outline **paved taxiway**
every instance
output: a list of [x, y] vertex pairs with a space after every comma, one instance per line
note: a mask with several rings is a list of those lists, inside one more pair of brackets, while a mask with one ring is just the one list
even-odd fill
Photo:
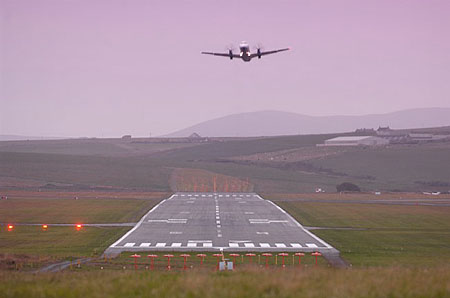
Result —
[[118, 253], [122, 251], [216, 251], [220, 250], [229, 251], [320, 251], [325, 252], [335, 250], [328, 244], [305, 229], [294, 219], [282, 209], [270, 201], [263, 199], [255, 193], [177, 193], [164, 200], [147, 213], [130, 231], [109, 247], [106, 253]]

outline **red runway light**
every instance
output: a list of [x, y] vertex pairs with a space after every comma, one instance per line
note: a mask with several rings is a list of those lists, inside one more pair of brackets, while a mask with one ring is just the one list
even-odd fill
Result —
[[8, 231], [12, 231], [14, 228], [14, 226], [10, 224], [7, 226]]
[[76, 224], [76, 230], [78, 231], [82, 228], [82, 224]]

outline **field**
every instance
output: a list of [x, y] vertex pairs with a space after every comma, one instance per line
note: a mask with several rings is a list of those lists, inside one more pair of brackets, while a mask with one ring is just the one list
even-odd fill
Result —
[[191, 271], [184, 273], [162, 272], [134, 272], [130, 270], [119, 272], [106, 271], [84, 272], [72, 272], [60, 274], [26, 275], [18, 273], [0, 273], [0, 292], [3, 297], [114, 297], [272, 297], [448, 297], [450, 293], [450, 269], [447, 265], [432, 270], [399, 268], [337, 270], [310, 268], [279, 270], [248, 269], [230, 273], [218, 273], [195, 271]]
[[142, 140], [138, 143], [116, 139], [104, 139], [0, 142], [0, 189], [22, 188], [71, 190], [75, 191], [92, 190], [160, 191], [167, 192], [177, 190], [177, 184], [172, 183], [174, 174], [181, 169], [192, 174], [184, 180], [199, 184], [209, 182], [210, 187], [214, 176], [220, 175], [248, 182], [255, 191], [269, 193], [309, 193], [320, 187], [327, 192], [335, 192], [337, 184], [347, 181], [355, 183], [366, 191], [437, 191], [446, 192], [450, 190], [450, 171], [446, 165], [450, 163], [450, 143], [403, 145], [393, 145], [376, 148], [324, 148], [315, 146], [338, 134], [327, 135], [308, 135], [273, 137], [249, 139], [218, 139], [204, 143], [149, 143]]
[[440, 264], [444, 260], [450, 260], [450, 207], [434, 206], [408, 206], [373, 204], [306, 202], [287, 201], [282, 202], [278, 201], [279, 205], [287, 210], [305, 226], [320, 227], [326, 228], [312, 231], [340, 250], [342, 257], [355, 266], [431, 266]]
[[[130, 144], [122, 140], [78, 140], [11, 142], [0, 147], [0, 194], [9, 198], [0, 200], [0, 297], [105, 297], [149, 296], [176, 297], [299, 297], [450, 297], [450, 218], [449, 195], [423, 195], [422, 191], [448, 191], [450, 187], [450, 147], [447, 143], [375, 148], [354, 148], [346, 150], [317, 149], [314, 145], [336, 135], [315, 135], [248, 139], [225, 139], [207, 143], [150, 144], [146, 143]], [[130, 253], [124, 253], [113, 261], [99, 258], [104, 250], [130, 228], [119, 224], [135, 222], [152, 207], [174, 190], [211, 191], [216, 180], [216, 190], [231, 191], [255, 191], [278, 204], [314, 233], [338, 249], [351, 266], [348, 270], [329, 268], [324, 259], [319, 258], [319, 266], [315, 267], [311, 256], [305, 256], [301, 266], [293, 266], [291, 256], [287, 260], [287, 268], [282, 270], [272, 257], [269, 269], [264, 269], [262, 257], [253, 265], [239, 261], [236, 272], [214, 273], [216, 259], [208, 254], [204, 269], [199, 268], [198, 259], [193, 253], [188, 262], [189, 271], [183, 273], [182, 260], [178, 253], [173, 261], [174, 270], [167, 272], [166, 261], [159, 252], [154, 273], [147, 269], [149, 259], [142, 257], [138, 271], [134, 272]], [[50, 263], [93, 256], [93, 262], [59, 273], [31, 275], [27, 273]], [[354, 182], [367, 192], [355, 194], [335, 194], [335, 186], [345, 181]], [[117, 223], [115, 227], [85, 226], [77, 232], [74, 223], [93, 224]], [[16, 224], [13, 231], [6, 231], [5, 223]], [[312, 193], [318, 186], [328, 193]], [[45, 232], [39, 224], [51, 224]], [[372, 194], [374, 190], [382, 191], [381, 195]], [[58, 223], [70, 226], [53, 226]]]
[[[98, 192], [82, 192], [78, 193], [9, 191], [7, 200], [0, 200], [0, 217], [3, 224], [0, 231], [0, 253], [37, 255], [42, 256], [52, 256], [60, 258], [87, 256], [99, 256], [113, 242], [131, 227], [83, 227], [80, 231], [76, 231], [74, 224], [97, 223], [117, 223], [136, 222], [150, 209], [168, 195], [164, 193], [132, 193]], [[5, 226], [7, 224], [24, 223], [49, 224], [48, 231], [42, 231], [41, 226], [32, 226], [16, 225], [13, 231], [8, 232]], [[72, 224], [72, 226], [51, 226], [59, 223]]]

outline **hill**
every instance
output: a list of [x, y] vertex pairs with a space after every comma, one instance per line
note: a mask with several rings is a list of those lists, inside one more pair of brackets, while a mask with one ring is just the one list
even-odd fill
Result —
[[184, 137], [196, 133], [202, 136], [229, 137], [234, 136], [244, 137], [307, 134], [337, 133], [344, 132], [353, 131], [358, 128], [377, 128], [380, 126], [389, 126], [395, 129], [415, 128], [445, 126], [450, 125], [450, 108], [422, 108], [418, 109], [412, 109], [383, 114], [375, 114], [356, 116], [311, 116], [288, 112], [276, 111], [264, 111], [236, 114], [231, 115], [199, 123], [195, 125], [169, 134], [168, 137]]

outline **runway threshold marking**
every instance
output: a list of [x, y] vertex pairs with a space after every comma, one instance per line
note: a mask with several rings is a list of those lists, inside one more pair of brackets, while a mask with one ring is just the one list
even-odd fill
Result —
[[319, 246], [315, 245], [317, 244], [309, 243], [304, 244], [309, 248], [316, 248]]
[[282, 243], [275, 243], [275, 246], [278, 248], [286, 248], [286, 244]]
[[[235, 194], [231, 195], [235, 198], [239, 198], [239, 200], [231, 200], [235, 202], [241, 201], [243, 196], [249, 198], [247, 203], [256, 199], [265, 201], [273, 205], [287, 216], [282, 219], [272, 218], [252, 218], [248, 219], [248, 223], [252, 224], [265, 223], [292, 223], [298, 226], [307, 234], [317, 240], [317, 243], [310, 243], [313, 239], [306, 241], [300, 239], [289, 239], [299, 242], [287, 242], [283, 243], [281, 238], [278, 243], [269, 242], [272, 240], [262, 238], [268, 242], [262, 242], [247, 240], [229, 240], [229, 246], [218, 246], [211, 240], [190, 240], [186, 243], [180, 239], [176, 239], [182, 242], [160, 242], [154, 241], [153, 245], [149, 242], [142, 242], [130, 239], [135, 242], [126, 242], [126, 237], [130, 234], [145, 222], [186, 224], [189, 219], [183, 218], [157, 219], [150, 220], [146, 217], [152, 212], [168, 200], [178, 197], [180, 201], [195, 200], [195, 196], [184, 194], [186, 198], [181, 199], [182, 194], [176, 194], [162, 201], [154, 207], [128, 232], [110, 247], [137, 249], [153, 249], [164, 248], [168, 249], [173, 248], [194, 248], [199, 249], [203, 248], [224, 249], [228, 248], [245, 249], [297, 249], [306, 249], [312, 250], [318, 248], [332, 248], [331, 246], [307, 230], [286, 212], [272, 202], [264, 199], [257, 195], [243, 195], [239, 196]], [[226, 197], [226, 195], [221, 195], [215, 194], [207, 196], [214, 197], [216, 204], [216, 209], [213, 209], [214, 218], [216, 222], [216, 230], [218, 238], [222, 236], [219, 202], [218, 197]], [[254, 232], [259, 235], [268, 235], [269, 233], [261, 230]], [[247, 215], [252, 215], [256, 212], [250, 211], [242, 210], [240, 211]], [[166, 230], [166, 233], [174, 234], [178, 234], [178, 230], [170, 232]], [[188, 211], [182, 211], [177, 214], [186, 214], [191, 213]], [[146, 226], [145, 229], [152, 228], [155, 226]], [[155, 240], [149, 238], [141, 240]], [[121, 245], [117, 244], [125, 243]]]

